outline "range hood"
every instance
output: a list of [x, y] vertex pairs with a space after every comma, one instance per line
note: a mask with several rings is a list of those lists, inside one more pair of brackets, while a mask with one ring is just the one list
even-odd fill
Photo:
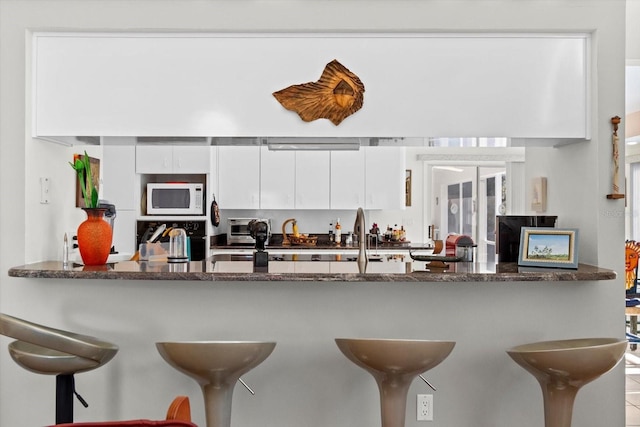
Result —
[[310, 151], [349, 150], [358, 151], [361, 146], [377, 145], [378, 138], [358, 137], [209, 137], [174, 137], [136, 137], [136, 142], [146, 144], [180, 144], [201, 145], [224, 146], [261, 146], [266, 145], [269, 150]]
[[270, 137], [265, 139], [269, 150], [278, 151], [338, 151], [355, 151], [359, 150], [361, 146], [369, 145], [369, 138], [361, 138], [357, 137], [345, 138], [300, 137]]

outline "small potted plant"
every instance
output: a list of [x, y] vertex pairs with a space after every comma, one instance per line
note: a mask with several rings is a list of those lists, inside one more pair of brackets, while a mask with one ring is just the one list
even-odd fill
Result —
[[110, 251], [112, 240], [112, 231], [111, 227], [104, 219], [105, 208], [99, 208], [97, 188], [93, 182], [89, 156], [85, 150], [84, 156], [74, 155], [74, 161], [69, 163], [76, 172], [85, 205], [82, 209], [87, 213], [87, 219], [79, 225], [77, 232], [78, 244], [80, 254], [85, 265], [102, 265], [106, 263]]

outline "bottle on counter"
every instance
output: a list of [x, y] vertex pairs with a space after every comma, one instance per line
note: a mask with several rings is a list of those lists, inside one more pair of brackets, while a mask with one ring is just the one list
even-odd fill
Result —
[[348, 234], [345, 240], [345, 244], [348, 248], [349, 247], [353, 246], [353, 236], [352, 232], [348, 232]]
[[334, 232], [333, 223], [330, 223], [328, 235], [329, 235], [329, 242], [332, 243], [334, 242]]
[[65, 233], [63, 239], [63, 248], [62, 259], [63, 265], [64, 267], [68, 266], [69, 262], [69, 244], [68, 240], [67, 233]]
[[337, 218], [335, 228], [335, 236], [334, 234], [335, 243], [339, 246], [341, 243], [341, 236], [342, 238], [341, 229], [340, 220], [341, 219]]
[[394, 224], [394, 227], [392, 231], [392, 241], [399, 241], [400, 239], [400, 231], [397, 227], [397, 224]]

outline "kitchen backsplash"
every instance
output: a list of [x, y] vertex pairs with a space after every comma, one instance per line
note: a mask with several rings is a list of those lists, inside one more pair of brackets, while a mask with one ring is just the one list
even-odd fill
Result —
[[[219, 227], [215, 228], [214, 234], [226, 233], [227, 218], [266, 218], [271, 219], [272, 233], [282, 233], [282, 225], [288, 218], [296, 218], [300, 233], [309, 234], [327, 234], [331, 223], [334, 224], [339, 217], [343, 235], [353, 231], [356, 214], [356, 210], [230, 210], [220, 209], [221, 222]], [[422, 226], [422, 221], [419, 217], [421, 210], [408, 208], [406, 210], [388, 211], [365, 211], [367, 232], [375, 222], [383, 232], [388, 225], [392, 227], [398, 227], [403, 226], [406, 231], [407, 241], [420, 242], [424, 241]], [[287, 233], [292, 233], [291, 225], [287, 225]]]

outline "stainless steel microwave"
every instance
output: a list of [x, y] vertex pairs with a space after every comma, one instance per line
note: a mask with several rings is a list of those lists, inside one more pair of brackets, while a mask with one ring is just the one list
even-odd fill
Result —
[[147, 215], [205, 215], [204, 190], [204, 184], [200, 183], [147, 183]]

